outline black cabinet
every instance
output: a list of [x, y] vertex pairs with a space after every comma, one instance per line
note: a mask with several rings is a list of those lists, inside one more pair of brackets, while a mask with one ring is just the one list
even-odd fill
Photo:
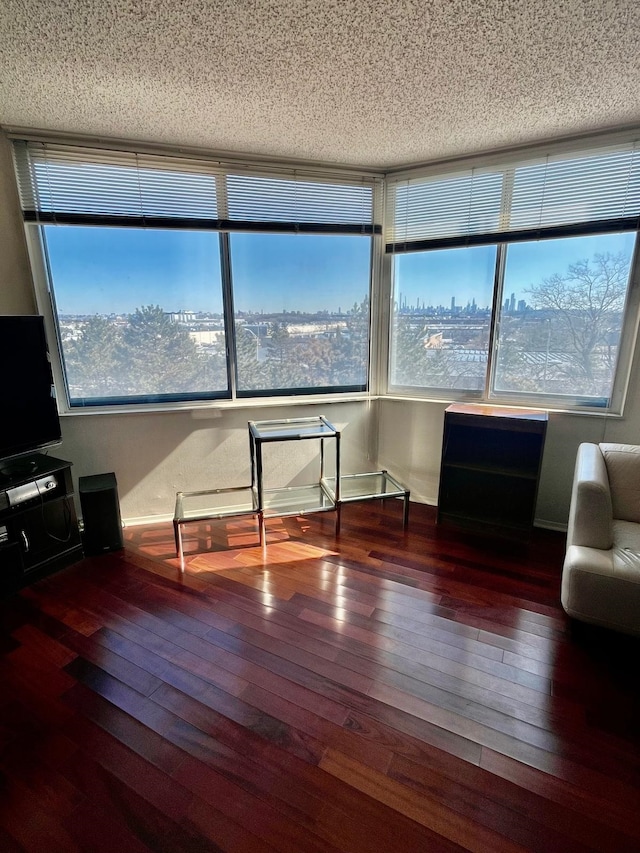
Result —
[[547, 412], [478, 405], [451, 405], [445, 412], [442, 458], [438, 505], [438, 522], [503, 533], [529, 531], [533, 525], [539, 477], [547, 425]]
[[74, 502], [70, 463], [42, 454], [34, 454], [9, 463], [9, 467], [0, 470], [0, 588], [2, 592], [12, 591], [38, 578], [71, 564], [82, 557], [82, 546]]

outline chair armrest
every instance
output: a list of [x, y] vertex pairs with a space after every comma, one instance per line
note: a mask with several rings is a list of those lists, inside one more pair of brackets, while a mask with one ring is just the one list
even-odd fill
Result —
[[579, 446], [575, 469], [569, 519], [567, 544], [589, 547], [604, 550], [610, 549], [613, 544], [612, 520], [613, 520], [611, 495], [605, 461], [598, 444], [584, 443]]

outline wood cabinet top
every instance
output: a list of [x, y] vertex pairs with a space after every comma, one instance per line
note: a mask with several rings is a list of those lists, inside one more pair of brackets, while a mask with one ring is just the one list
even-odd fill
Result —
[[545, 422], [548, 420], [548, 413], [542, 410], [513, 408], [480, 404], [452, 404], [445, 410], [447, 414], [470, 415], [492, 418], [506, 418], [518, 420], [536, 421]]

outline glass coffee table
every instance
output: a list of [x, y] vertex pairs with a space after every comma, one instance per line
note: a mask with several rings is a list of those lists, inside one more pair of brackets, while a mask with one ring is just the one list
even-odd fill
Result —
[[[251, 485], [247, 486], [177, 493], [173, 523], [177, 555], [180, 561], [180, 570], [184, 573], [183, 526], [190, 523], [210, 521], [237, 516], [257, 516], [259, 545], [266, 546], [265, 518], [294, 516], [331, 511], [336, 512], [336, 535], [340, 530], [342, 505], [358, 501], [395, 499], [403, 500], [403, 526], [407, 528], [408, 522], [410, 492], [385, 470], [344, 475], [340, 474], [340, 432], [323, 416], [304, 418], [248, 422], [251, 460]], [[273, 442], [304, 441], [319, 440], [319, 477], [314, 483], [292, 486], [264, 488], [263, 480], [263, 448]], [[333, 477], [326, 474], [325, 445], [327, 440], [333, 443], [334, 453]]]

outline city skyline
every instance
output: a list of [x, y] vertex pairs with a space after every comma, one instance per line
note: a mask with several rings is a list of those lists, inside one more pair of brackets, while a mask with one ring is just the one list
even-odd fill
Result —
[[[433, 250], [426, 252], [400, 254], [395, 258], [394, 299], [401, 293], [409, 305], [427, 298], [432, 306], [449, 306], [453, 296], [459, 306], [474, 302], [479, 306], [492, 306], [495, 273], [496, 245], [481, 246]], [[584, 259], [591, 260], [596, 253], [624, 253], [630, 257], [634, 249], [635, 232], [609, 234], [515, 243], [508, 245], [502, 302], [514, 293], [516, 305], [522, 299], [527, 300], [527, 289], [556, 273], [564, 274], [570, 265]], [[451, 292], [451, 281], [455, 277], [457, 291]]]
[[[218, 233], [213, 232], [46, 226], [47, 247], [58, 313], [72, 315], [127, 314], [144, 305], [157, 304], [170, 313], [182, 310], [216, 314], [223, 313]], [[369, 294], [370, 239], [356, 237], [236, 233], [231, 235], [233, 288], [236, 314], [347, 312]], [[496, 250], [495, 245], [401, 254], [395, 257], [394, 302], [410, 305], [449, 306], [453, 297], [457, 306], [476, 304], [480, 310], [492, 305]], [[571, 263], [605, 252], [632, 254], [635, 236], [632, 232], [511, 244], [507, 251], [503, 300], [514, 294], [516, 304], [526, 298], [526, 288], [555, 273], [563, 274]]]

